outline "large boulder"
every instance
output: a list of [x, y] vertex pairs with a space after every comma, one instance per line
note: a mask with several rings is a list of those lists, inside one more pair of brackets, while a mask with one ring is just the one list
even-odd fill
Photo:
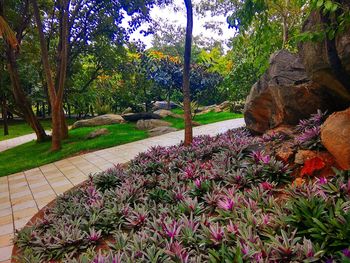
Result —
[[328, 117], [324, 123], [321, 128], [321, 139], [322, 143], [325, 147], [335, 158], [337, 162], [342, 169], [349, 170], [350, 168], [350, 108], [343, 111], [334, 113]]
[[[346, 108], [350, 105], [350, 30], [347, 30], [342, 33], [337, 35], [333, 40], [324, 40], [316, 42], [315, 41], [301, 42], [299, 46], [299, 52], [304, 64], [306, 70], [311, 79], [317, 83], [326, 87], [336, 99], [336, 105], [338, 110], [342, 110]], [[319, 12], [313, 12], [304, 23], [302, 31], [305, 32], [312, 32], [319, 31], [326, 28], [321, 21], [321, 16]], [[350, 6], [350, 2], [343, 1], [343, 4]]]
[[171, 126], [171, 123], [162, 120], [156, 119], [150, 119], [146, 120], [141, 120], [137, 121], [136, 126], [138, 129], [143, 130], [149, 130], [158, 127]]
[[123, 114], [122, 117], [124, 120], [129, 121], [133, 121], [135, 122], [139, 120], [154, 119], [161, 119], [161, 116], [157, 114], [146, 112], [143, 112], [139, 113], [133, 113]]
[[167, 101], [155, 101], [153, 104], [153, 110], [164, 109], [169, 110], [169, 105], [170, 107], [170, 109], [178, 108], [179, 106], [179, 105], [171, 101], [170, 102], [169, 104]]
[[246, 100], [246, 104], [244, 110], [244, 117], [247, 127], [254, 132], [261, 133], [281, 125], [293, 125], [297, 124], [299, 120], [308, 117], [318, 109], [323, 110], [329, 109], [331, 103], [327, 90], [322, 86], [309, 80], [304, 67], [299, 57], [285, 50], [281, 50], [273, 54], [270, 59], [270, 67], [260, 79], [253, 86]]
[[177, 131], [177, 129], [172, 127], [163, 126], [161, 127], [157, 127], [150, 130], [149, 131], [149, 136], [152, 137], [157, 136], [168, 133], [172, 132]]
[[72, 129], [83, 127], [87, 127], [96, 126], [106, 125], [117, 124], [125, 122], [125, 121], [120, 115], [112, 114], [108, 114], [99, 116], [89, 119], [84, 120], [80, 120], [76, 122], [72, 125]]

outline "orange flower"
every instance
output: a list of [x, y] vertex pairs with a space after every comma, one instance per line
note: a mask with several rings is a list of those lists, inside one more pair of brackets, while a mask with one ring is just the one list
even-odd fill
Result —
[[292, 184], [296, 186], [300, 186], [305, 183], [305, 179], [301, 178], [296, 178], [293, 182]]

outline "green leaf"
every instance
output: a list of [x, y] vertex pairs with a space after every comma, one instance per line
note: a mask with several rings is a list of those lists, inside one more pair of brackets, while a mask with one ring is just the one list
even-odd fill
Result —
[[331, 41], [332, 40], [335, 38], [335, 31], [336, 30], [332, 29], [328, 31], [328, 37]]
[[326, 233], [328, 232], [328, 230], [326, 226], [320, 221], [316, 218], [312, 218], [315, 223]]
[[335, 13], [334, 12], [338, 9], [338, 4], [337, 3], [333, 3], [331, 10], [331, 12]]
[[330, 0], [326, 1], [324, 5], [326, 10], [331, 11], [331, 9], [333, 5], [332, 1], [328, 1]]
[[324, 1], [325, 0], [318, 0], [316, 4], [316, 7], [319, 8], [323, 5]]

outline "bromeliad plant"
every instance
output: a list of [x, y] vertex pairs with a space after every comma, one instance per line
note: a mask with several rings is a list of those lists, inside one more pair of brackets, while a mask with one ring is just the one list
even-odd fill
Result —
[[281, 189], [291, 180], [289, 167], [279, 161], [272, 155], [256, 149], [256, 145], [264, 146], [264, 139], [252, 136], [247, 130], [240, 128], [215, 137], [201, 136], [195, 138], [191, 148], [180, 145], [169, 147], [155, 147], [139, 155], [126, 167], [119, 166], [91, 177], [84, 185], [69, 192], [58, 198], [54, 206], [47, 209], [41, 220], [17, 233], [15, 242], [19, 250], [19, 262], [45, 262], [53, 260], [68, 262], [223, 262], [336, 262], [347, 259], [349, 255], [350, 235], [350, 183], [348, 175], [342, 173], [335, 179], [321, 179], [313, 183]]
[[323, 113], [319, 110], [308, 119], [302, 120], [301, 119], [298, 125], [296, 126], [296, 130], [299, 134], [296, 138], [296, 143], [302, 147], [302, 148], [311, 149], [319, 149], [323, 147], [321, 143], [320, 135], [321, 131], [321, 126], [326, 117], [326, 113], [327, 112]]

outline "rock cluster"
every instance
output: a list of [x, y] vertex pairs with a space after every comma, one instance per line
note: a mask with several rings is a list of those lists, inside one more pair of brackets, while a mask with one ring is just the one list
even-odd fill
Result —
[[[257, 133], [263, 133], [267, 130], [273, 128], [286, 124], [295, 125], [298, 120], [302, 119], [315, 112], [319, 109], [331, 112], [344, 110], [350, 106], [350, 30], [346, 30], [336, 35], [334, 39], [325, 39], [318, 41], [306, 41], [299, 44], [299, 50], [298, 54], [292, 54], [287, 51], [283, 50], [276, 53], [271, 56], [269, 69], [253, 86], [247, 99], [244, 111], [245, 120], [248, 128]], [[323, 24], [322, 13], [315, 11], [310, 14], [304, 24], [302, 30], [304, 33], [309, 32], [318, 32], [323, 29], [326, 29], [327, 25]], [[350, 8], [350, 1], [343, 1], [343, 4]], [[333, 21], [335, 18], [329, 18]]]

